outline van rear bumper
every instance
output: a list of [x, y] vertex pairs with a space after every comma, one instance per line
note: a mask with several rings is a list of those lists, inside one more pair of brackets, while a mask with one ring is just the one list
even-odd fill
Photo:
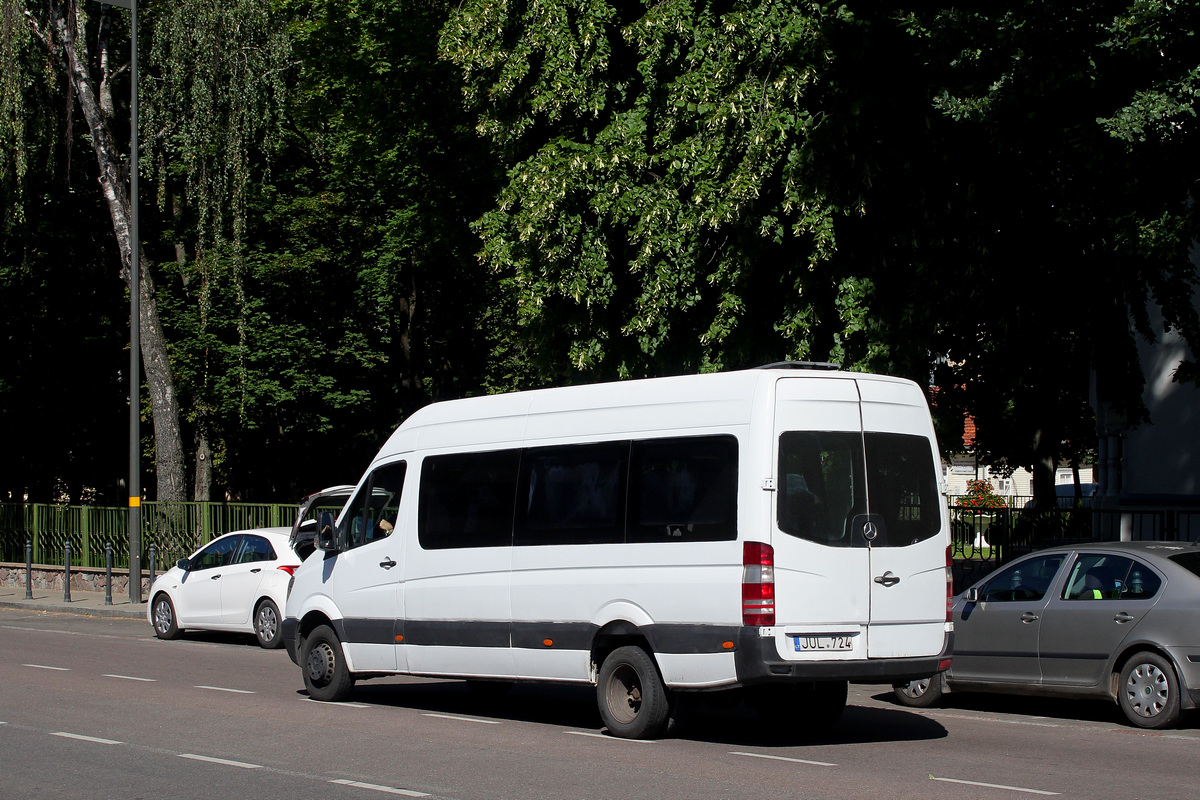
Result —
[[803, 661], [785, 661], [778, 657], [774, 639], [759, 636], [757, 627], [743, 627], [739, 632], [735, 660], [738, 682], [743, 685], [780, 682], [835, 680], [874, 683], [897, 683], [931, 676], [941, 671], [939, 667], [951, 658], [953, 633], [947, 633], [941, 653], [936, 656], [903, 658]]

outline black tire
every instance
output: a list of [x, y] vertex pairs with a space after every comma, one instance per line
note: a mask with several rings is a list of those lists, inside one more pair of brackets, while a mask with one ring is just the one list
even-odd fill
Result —
[[493, 700], [501, 698], [509, 694], [515, 685], [513, 681], [491, 680], [467, 680], [466, 683], [473, 694], [485, 700]]
[[1180, 687], [1175, 670], [1169, 661], [1156, 653], [1144, 651], [1136, 654], [1127, 662], [1120, 675], [1117, 700], [1122, 711], [1131, 723], [1141, 728], [1158, 729], [1172, 727], [1181, 716]]
[[943, 695], [943, 676], [939, 674], [931, 677], [895, 684], [893, 690], [896, 701], [902, 705], [914, 708], [929, 708], [939, 703]]
[[848, 693], [848, 681], [830, 681], [825, 682], [770, 684], [747, 687], [747, 703], [759, 716], [765, 728], [775, 734], [804, 734], [823, 733], [835, 724], [845, 709]]
[[254, 628], [256, 637], [260, 646], [265, 649], [277, 649], [283, 645], [282, 617], [277, 606], [271, 599], [263, 599], [255, 609], [254, 614]]
[[816, 731], [822, 731], [834, 726], [844, 712], [848, 697], [848, 681], [825, 681], [812, 684], [804, 699], [807, 710], [806, 718]]
[[159, 593], [152, 602], [152, 623], [157, 637], [166, 640], [174, 640], [180, 638], [182, 631], [178, 626], [174, 608], [171, 599], [164, 593]]
[[311, 699], [324, 702], [338, 702], [348, 698], [355, 683], [354, 677], [348, 670], [341, 644], [333, 630], [328, 625], [321, 625], [314, 629], [303, 642], [301, 664], [305, 686]]
[[610, 734], [621, 738], [636, 739], [654, 738], [664, 730], [669, 720], [669, 698], [655, 663], [645, 650], [636, 646], [623, 646], [616, 649], [605, 658], [600, 670], [597, 685], [598, 704], [601, 717]]

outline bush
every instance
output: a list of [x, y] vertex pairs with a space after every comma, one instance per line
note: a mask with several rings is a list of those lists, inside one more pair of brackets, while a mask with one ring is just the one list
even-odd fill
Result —
[[996, 494], [990, 482], [980, 479], [968, 481], [966, 495], [958, 497], [955, 506], [959, 508], [974, 509], [1005, 508], [1009, 505], [1004, 498]]

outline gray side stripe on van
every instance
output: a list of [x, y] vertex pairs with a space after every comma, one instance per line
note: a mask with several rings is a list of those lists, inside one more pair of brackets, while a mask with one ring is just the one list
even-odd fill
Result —
[[[513, 647], [519, 649], [545, 649], [588, 650], [599, 630], [598, 626], [588, 623], [566, 622], [494, 622], [459, 620], [394, 620], [348, 618], [341, 621], [347, 642], [393, 645], [401, 635], [403, 643], [412, 646]], [[725, 644], [738, 641], [740, 626], [731, 625], [681, 624], [656, 624], [637, 629], [648, 641], [655, 652], [675, 654], [696, 654], [726, 652], [732, 649]]]

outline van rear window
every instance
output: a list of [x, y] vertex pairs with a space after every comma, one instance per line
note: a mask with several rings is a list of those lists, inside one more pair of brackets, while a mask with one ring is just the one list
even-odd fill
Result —
[[862, 531], [867, 522], [872, 522], [877, 533], [870, 546], [905, 546], [936, 536], [941, 526], [941, 509], [931, 448], [924, 437], [902, 434], [870, 432], [787, 431], [780, 436], [777, 523], [781, 531], [800, 538], [834, 547], [861, 547], [869, 545]]

